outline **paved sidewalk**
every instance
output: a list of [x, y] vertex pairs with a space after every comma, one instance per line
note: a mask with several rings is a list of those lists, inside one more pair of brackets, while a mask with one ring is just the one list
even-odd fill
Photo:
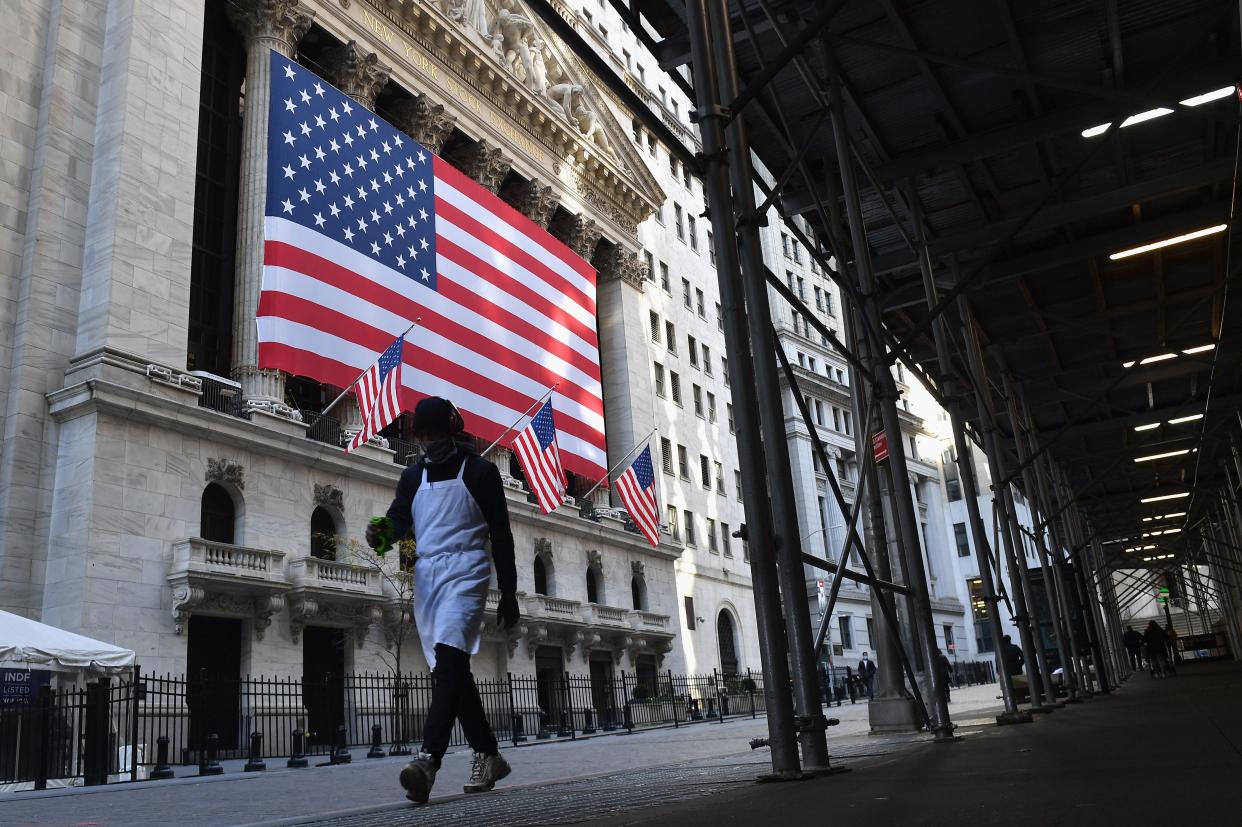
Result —
[[[515, 815], [508, 797], [522, 791], [531, 816], [504, 823], [555, 823], [554, 803], [597, 798], [619, 788], [632, 792], [645, 784], [632, 773], [654, 773], [653, 778], [681, 778], [677, 785], [659, 784], [664, 790], [699, 794], [720, 790], [720, 784], [748, 782], [767, 767], [767, 750], [748, 751], [749, 739], [768, 735], [763, 717], [620, 734], [609, 734], [575, 741], [533, 742], [504, 750], [515, 771], [491, 796], [462, 796], [461, 789], [469, 774], [470, 754], [465, 749], [449, 753], [437, 780], [431, 807], [414, 809], [405, 802], [395, 777], [406, 758], [365, 759], [365, 749], [355, 750], [352, 764], [299, 770], [285, 770], [283, 760], [270, 759], [267, 773], [244, 773], [230, 761], [224, 775], [204, 779], [194, 776], [165, 781], [0, 795], [0, 825], [7, 827], [157, 827], [217, 827], [346, 819], [338, 823], [410, 824], [450, 818], [460, 824], [488, 823], [468, 813], [495, 812], [498, 796], [505, 796], [505, 811]], [[831, 753], [838, 757], [880, 754], [926, 739], [917, 735], [877, 738], [868, 735], [866, 703], [829, 708], [825, 714], [842, 722], [829, 731]], [[956, 690], [952, 711], [962, 724], [987, 719], [998, 704], [996, 684]], [[596, 801], [594, 812], [625, 809], [627, 801], [618, 799], [614, 809]], [[573, 810], [573, 820], [581, 820], [581, 808]]]

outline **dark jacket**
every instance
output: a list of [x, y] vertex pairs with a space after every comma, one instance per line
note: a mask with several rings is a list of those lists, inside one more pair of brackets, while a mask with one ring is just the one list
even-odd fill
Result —
[[1006, 671], [1009, 675], [1013, 676], [1022, 674], [1025, 660], [1021, 647], [1011, 642], [1007, 644], [1002, 643], [1002, 656]]
[[860, 661], [859, 666], [859, 673], [866, 679], [871, 679], [876, 673], [877, 667], [874, 661], [869, 659], [866, 661]]
[[1144, 641], [1143, 635], [1136, 630], [1130, 629], [1123, 634], [1123, 643], [1128, 652], [1139, 652]]
[[[487, 524], [491, 543], [491, 555], [496, 572], [498, 589], [503, 592], [513, 592], [517, 589], [514, 544], [500, 472], [493, 463], [473, 453], [465, 455], [466, 466], [463, 473], [463, 482], [479, 507]], [[461, 453], [445, 463], [437, 465], [421, 460], [407, 467], [401, 476], [394, 499], [387, 513], [393, 527], [395, 538], [404, 538], [412, 527], [412, 502], [422, 479], [424, 466], [430, 482], [439, 482], [455, 478], [461, 467]]]

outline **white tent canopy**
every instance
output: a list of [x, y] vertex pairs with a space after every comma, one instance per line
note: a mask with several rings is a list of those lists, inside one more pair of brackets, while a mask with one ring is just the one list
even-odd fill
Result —
[[66, 671], [89, 669], [110, 671], [130, 668], [135, 665], [135, 652], [7, 612], [0, 611], [0, 668], [39, 668]]

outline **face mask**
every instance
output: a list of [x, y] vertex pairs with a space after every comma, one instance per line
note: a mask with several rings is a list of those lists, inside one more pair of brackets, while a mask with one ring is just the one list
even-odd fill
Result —
[[455, 442], [452, 438], [446, 438], [425, 443], [424, 450], [427, 461], [432, 464], [440, 464], [446, 462], [454, 456], [457, 450], [457, 446]]

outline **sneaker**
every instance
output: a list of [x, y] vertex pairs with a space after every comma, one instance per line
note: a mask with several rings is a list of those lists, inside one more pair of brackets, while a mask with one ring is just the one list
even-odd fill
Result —
[[485, 792], [493, 789], [497, 781], [501, 780], [511, 773], [511, 768], [507, 761], [499, 754], [492, 755], [476, 752], [474, 754], [470, 780], [464, 786], [464, 793], [470, 793]]
[[399, 778], [401, 785], [406, 791], [406, 797], [411, 801], [421, 804], [427, 803], [431, 789], [433, 785], [437, 771], [433, 757], [429, 753], [419, 752], [414, 760], [402, 769]]

